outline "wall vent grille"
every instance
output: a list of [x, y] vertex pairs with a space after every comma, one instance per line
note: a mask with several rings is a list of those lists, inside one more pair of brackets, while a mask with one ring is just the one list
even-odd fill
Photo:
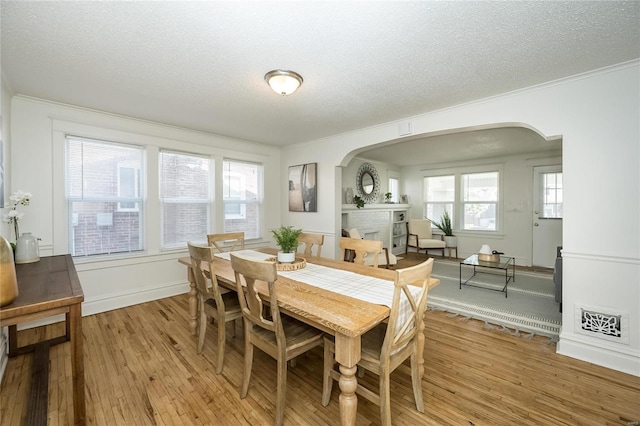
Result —
[[628, 321], [628, 313], [622, 312], [614, 312], [605, 308], [600, 307], [582, 306], [576, 306], [575, 313], [575, 324], [576, 332], [585, 335], [620, 343], [629, 344]]

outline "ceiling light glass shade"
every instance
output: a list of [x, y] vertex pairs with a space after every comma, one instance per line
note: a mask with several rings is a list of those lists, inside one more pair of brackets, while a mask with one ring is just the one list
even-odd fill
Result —
[[286, 70], [274, 70], [269, 72], [265, 76], [265, 80], [275, 92], [283, 96], [292, 94], [299, 88], [303, 81], [303, 78], [295, 72]]

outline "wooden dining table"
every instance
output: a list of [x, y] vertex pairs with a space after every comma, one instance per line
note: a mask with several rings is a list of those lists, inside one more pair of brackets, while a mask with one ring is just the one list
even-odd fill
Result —
[[[390, 314], [390, 307], [376, 304], [340, 294], [281, 276], [277, 279], [278, 303], [281, 311], [335, 337], [335, 355], [341, 375], [339, 385], [341, 393], [339, 398], [341, 425], [354, 425], [356, 420], [357, 404], [356, 390], [357, 386], [357, 364], [361, 358], [361, 336], [388, 318]], [[306, 262], [386, 280], [393, 282], [396, 274], [393, 270], [370, 267], [332, 259], [310, 256], [305, 258]], [[196, 334], [197, 303], [195, 282], [189, 257], [178, 258], [180, 263], [188, 266], [188, 279], [190, 284], [189, 299], [189, 326], [192, 334]], [[216, 257], [214, 262], [215, 272], [220, 285], [232, 290], [236, 290], [235, 277], [230, 261]], [[419, 344], [420, 352], [418, 356], [420, 376], [424, 373], [423, 349], [424, 345], [424, 323], [420, 323]], [[277, 254], [275, 249], [266, 248], [255, 250], [269, 254]], [[258, 290], [268, 298], [268, 289], [266, 283]], [[429, 284], [430, 288], [437, 286], [440, 281], [431, 277]]]

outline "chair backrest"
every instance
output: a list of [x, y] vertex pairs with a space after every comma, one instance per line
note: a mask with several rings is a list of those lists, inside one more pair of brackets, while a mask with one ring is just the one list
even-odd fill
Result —
[[[227, 233], [210, 234], [207, 236], [208, 245], [213, 247], [220, 253], [228, 251], [241, 250], [245, 249], [245, 241], [244, 232], [231, 232]], [[224, 242], [231, 242], [231, 245], [227, 246], [223, 245]]]
[[351, 239], [352, 238], [362, 239], [362, 237], [357, 229], [358, 228], [353, 228], [348, 231], [348, 234]]
[[[385, 337], [381, 351], [381, 359], [395, 354], [410, 345], [417, 345], [418, 334], [427, 304], [427, 296], [430, 278], [433, 266], [433, 257], [422, 263], [408, 268], [396, 270], [394, 286], [395, 285], [391, 310]], [[404, 311], [400, 309], [402, 300], [407, 300], [410, 308]], [[418, 293], [413, 295], [412, 290]]]
[[[214, 262], [214, 255], [213, 248], [209, 246], [200, 246], [194, 245], [189, 242], [187, 243], [191, 260], [191, 265], [196, 285], [196, 289], [201, 296], [205, 299], [210, 298], [214, 299], [218, 308], [224, 309], [224, 303], [219, 288], [215, 271]], [[211, 288], [207, 285], [207, 281], [211, 282]], [[210, 272], [208, 277], [205, 270]]]
[[[277, 279], [277, 273], [276, 264], [272, 262], [258, 261], [244, 258], [231, 254], [230, 257], [235, 276], [237, 290], [240, 304], [244, 318], [250, 322], [251, 326], [257, 326], [275, 333], [278, 345], [285, 343], [284, 334], [277, 299], [276, 288], [275, 283]], [[257, 288], [257, 281], [266, 282], [268, 286], [271, 317], [266, 319], [263, 301]], [[243, 280], [246, 286], [243, 286]]]
[[417, 235], [419, 239], [432, 239], [431, 221], [427, 219], [410, 219], [408, 222], [408, 233], [411, 234]]
[[324, 242], [324, 234], [307, 233], [303, 232], [298, 236], [298, 241], [301, 245], [304, 244], [304, 256], [313, 256], [312, 251], [313, 247], [316, 246], [316, 252], [315, 256], [320, 257], [321, 253], [322, 246]]
[[[372, 266], [376, 267], [378, 266], [379, 256], [382, 251], [382, 241], [374, 240], [369, 240], [354, 238], [341, 237], [340, 242], [341, 254], [341, 258], [345, 259], [349, 258], [349, 261], [360, 264], [364, 264], [364, 260], [365, 256], [373, 256], [373, 262]], [[351, 250], [356, 256], [351, 256], [345, 257], [347, 250]]]

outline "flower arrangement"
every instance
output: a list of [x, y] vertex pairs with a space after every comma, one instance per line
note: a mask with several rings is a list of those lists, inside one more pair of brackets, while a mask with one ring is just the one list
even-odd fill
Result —
[[16, 242], [20, 235], [18, 222], [25, 214], [18, 212], [17, 208], [19, 205], [28, 206], [30, 202], [30, 198], [33, 197], [31, 193], [18, 190], [11, 195], [9, 199], [11, 203], [10, 208], [12, 209], [4, 215], [3, 220], [6, 223], [13, 224]]

